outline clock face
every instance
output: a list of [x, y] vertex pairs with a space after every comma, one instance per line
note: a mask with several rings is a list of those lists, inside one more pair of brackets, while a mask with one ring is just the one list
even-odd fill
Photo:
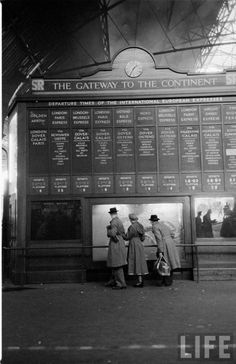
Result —
[[135, 60], [133, 61], [128, 62], [125, 68], [125, 71], [128, 76], [133, 78], [137, 77], [141, 75], [143, 71], [142, 64], [138, 61]]

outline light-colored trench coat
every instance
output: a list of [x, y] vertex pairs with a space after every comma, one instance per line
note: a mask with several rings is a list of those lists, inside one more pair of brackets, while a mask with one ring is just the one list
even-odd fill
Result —
[[[107, 226], [107, 236], [110, 238], [109, 243], [107, 261], [107, 266], [115, 268], [115, 267], [119, 267], [123, 266], [127, 264], [127, 253], [124, 240], [123, 237], [125, 236], [125, 232], [123, 224], [121, 221], [118, 217], [114, 217], [110, 222], [110, 226]], [[115, 241], [117, 237], [118, 241]]]
[[136, 221], [132, 223], [128, 229], [125, 239], [129, 240], [128, 257], [128, 274], [131, 275], [143, 275], [148, 274], [148, 270], [147, 265], [145, 258], [144, 246], [140, 238], [144, 238], [145, 232], [143, 226], [138, 222]]
[[171, 231], [168, 226], [163, 223], [159, 221], [153, 223], [152, 230], [156, 240], [158, 248], [158, 249], [157, 253], [162, 252], [165, 258], [169, 264], [172, 270], [176, 269], [181, 267], [179, 255], [174, 240], [173, 240], [171, 235]]

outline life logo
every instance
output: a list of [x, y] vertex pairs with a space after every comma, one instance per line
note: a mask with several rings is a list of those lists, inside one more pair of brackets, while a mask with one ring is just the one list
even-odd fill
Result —
[[232, 334], [180, 334], [179, 337], [179, 359], [186, 360], [200, 360], [201, 363], [204, 359], [204, 363], [208, 360], [213, 360], [213, 364], [217, 360], [222, 360], [233, 361], [234, 348], [235, 348], [234, 342]]
[[33, 79], [32, 82], [32, 91], [44, 91], [44, 80], [42, 79]]

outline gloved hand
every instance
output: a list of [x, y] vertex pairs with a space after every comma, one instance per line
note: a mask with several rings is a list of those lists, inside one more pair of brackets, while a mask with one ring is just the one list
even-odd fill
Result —
[[163, 254], [162, 252], [157, 252], [156, 255], [157, 258], [162, 258]]

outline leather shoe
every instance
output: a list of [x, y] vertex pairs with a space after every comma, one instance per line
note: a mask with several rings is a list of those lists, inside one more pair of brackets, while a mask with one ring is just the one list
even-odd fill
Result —
[[138, 288], [142, 288], [144, 286], [143, 282], [139, 282], [135, 284], [134, 287]]
[[125, 289], [128, 287], [124, 286], [113, 286], [112, 289], [115, 290]]
[[113, 287], [117, 284], [116, 283], [115, 281], [110, 281], [106, 283], [105, 282], [105, 287]]

